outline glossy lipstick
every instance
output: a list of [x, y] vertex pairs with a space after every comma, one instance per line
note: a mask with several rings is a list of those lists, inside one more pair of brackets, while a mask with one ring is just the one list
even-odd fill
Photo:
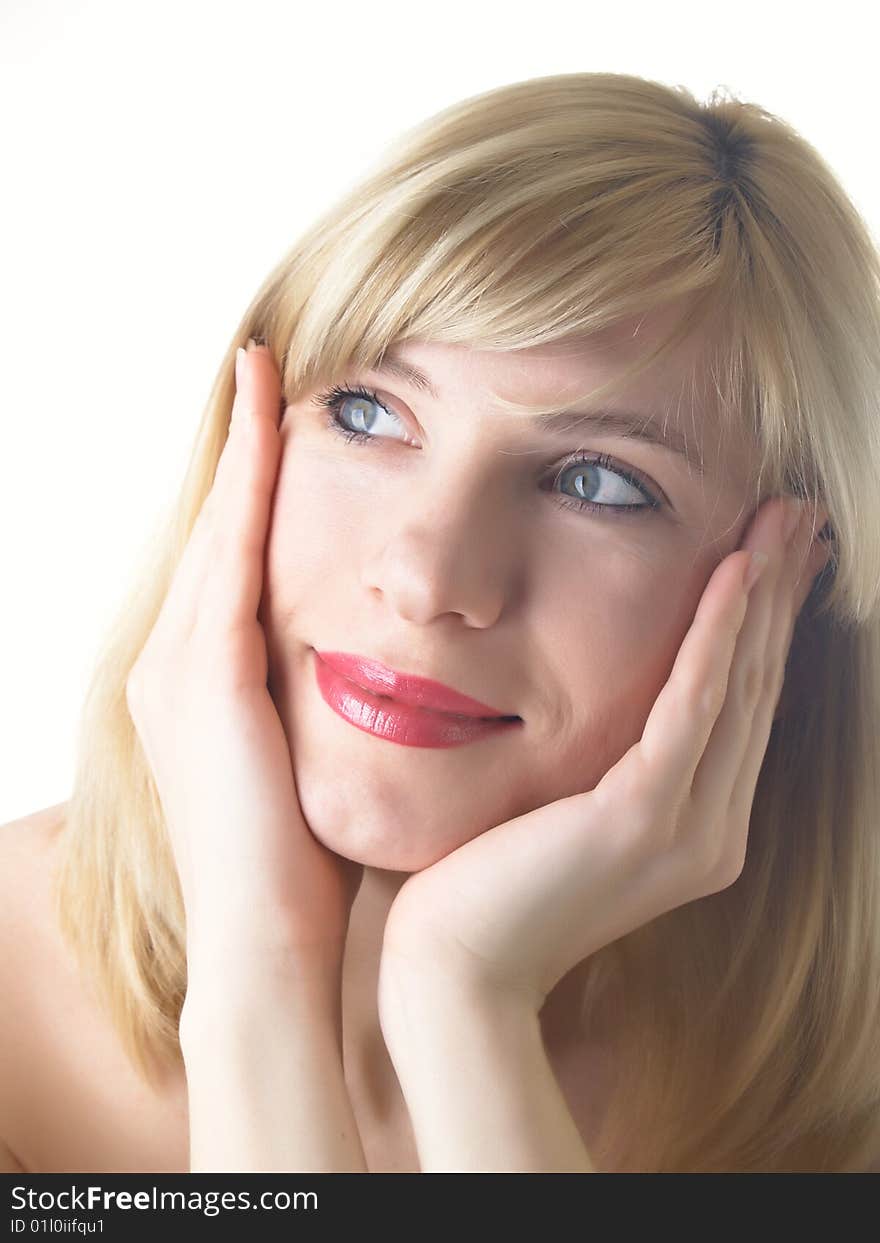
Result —
[[315, 651], [315, 673], [320, 692], [328, 706], [351, 724], [376, 736], [408, 746], [443, 747], [462, 745], [522, 724], [521, 717], [500, 715], [496, 710], [437, 682], [396, 672], [377, 662], [345, 653]]

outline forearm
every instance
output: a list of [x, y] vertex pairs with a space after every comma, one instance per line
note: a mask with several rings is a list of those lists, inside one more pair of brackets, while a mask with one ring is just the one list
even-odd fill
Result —
[[218, 953], [210, 971], [190, 962], [187, 995], [181, 1022], [181, 1044], [188, 1087], [191, 1172], [366, 1172], [366, 1163], [343, 1072], [340, 1003], [329, 981], [303, 977], [281, 952], [252, 955], [240, 966]]
[[382, 1027], [410, 1114], [423, 1172], [596, 1172], [557, 1081], [544, 1048], [538, 1015], [525, 1003], [490, 998], [459, 981], [425, 978], [402, 980], [385, 983], [386, 1016]]

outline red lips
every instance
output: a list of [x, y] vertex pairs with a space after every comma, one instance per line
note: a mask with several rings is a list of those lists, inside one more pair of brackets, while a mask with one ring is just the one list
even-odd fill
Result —
[[386, 696], [400, 704], [467, 717], [499, 717], [507, 715], [492, 707], [462, 694], [443, 684], [432, 680], [397, 672], [376, 661], [349, 653], [333, 651], [316, 651], [317, 656], [337, 673], [375, 694]]

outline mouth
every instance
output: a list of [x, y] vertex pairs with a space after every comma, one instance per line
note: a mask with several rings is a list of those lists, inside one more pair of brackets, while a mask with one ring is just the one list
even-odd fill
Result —
[[379, 700], [401, 708], [414, 709], [463, 721], [505, 723], [522, 722], [522, 717], [517, 714], [501, 712], [441, 682], [415, 674], [401, 673], [376, 660], [351, 653], [336, 651], [320, 651], [313, 649], [317, 658], [339, 675]]
[[421, 702], [407, 704], [385, 690], [373, 691], [336, 669], [333, 663], [325, 661], [314, 651], [314, 670], [319, 693], [329, 708], [350, 725], [385, 741], [409, 747], [446, 748], [484, 742], [500, 737], [523, 724], [519, 715], [508, 714], [459, 713], [433, 707]]
[[[458, 720], [465, 721], [500, 722], [514, 722], [523, 720], [519, 715], [503, 715], [497, 714], [482, 716], [475, 716], [471, 714], [448, 712], [441, 709], [432, 709], [419, 704], [422, 711], [431, 712]], [[372, 694], [379, 699], [401, 707], [408, 706], [403, 701], [386, 694], [373, 691]], [[363, 690], [370, 690], [370, 688], [361, 686]]]

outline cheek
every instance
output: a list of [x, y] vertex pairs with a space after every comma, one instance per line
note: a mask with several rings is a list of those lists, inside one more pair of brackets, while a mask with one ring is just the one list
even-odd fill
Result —
[[592, 788], [641, 736], [650, 711], [669, 676], [711, 570], [690, 564], [687, 577], [676, 577], [667, 566], [619, 561], [583, 579], [570, 583], [564, 609], [547, 616], [540, 625], [546, 660], [550, 663], [552, 684], [561, 689], [557, 712], [551, 712], [552, 769], [551, 780], [566, 796]]
[[269, 613], [278, 613], [310, 600], [320, 599], [332, 585], [334, 576], [327, 571], [339, 562], [340, 549], [350, 547], [352, 532], [360, 527], [361, 518], [357, 499], [331, 464], [303, 446], [294, 449], [289, 439], [284, 444], [273, 499], [266, 545], [264, 584], [264, 599]]

